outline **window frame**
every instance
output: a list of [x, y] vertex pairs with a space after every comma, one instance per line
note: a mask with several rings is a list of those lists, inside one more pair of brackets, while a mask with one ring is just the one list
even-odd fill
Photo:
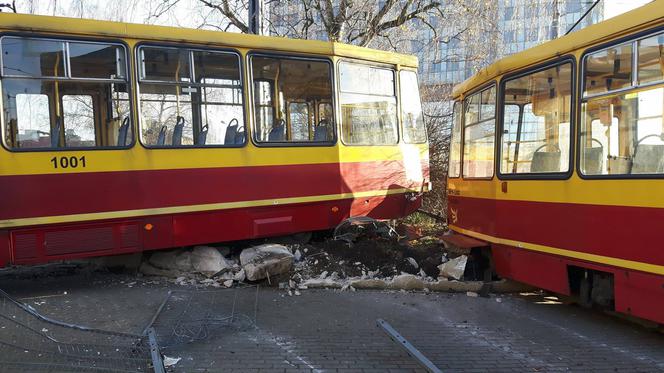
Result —
[[[344, 136], [339, 136], [341, 142], [344, 146], [353, 147], [373, 147], [398, 146], [403, 143], [401, 135], [401, 103], [399, 91], [399, 87], [397, 84], [399, 70], [398, 70], [396, 65], [386, 64], [346, 58], [341, 58], [336, 63], [336, 74], [340, 71], [339, 65], [344, 62], [358, 64], [373, 67], [385, 69], [392, 71], [394, 77], [393, 82], [394, 90], [395, 94], [397, 115], [396, 114], [397, 124], [397, 141], [393, 144], [352, 144], [345, 141]], [[339, 95], [339, 105], [338, 109], [339, 121], [338, 125], [339, 127], [340, 133], [343, 133], [343, 123], [341, 123], [341, 102], [340, 97], [342, 93], [340, 86], [340, 82], [335, 85], [336, 91], [336, 95]], [[389, 97], [391, 96], [378, 95], [376, 96]], [[337, 114], [337, 110], [335, 110], [335, 114]]]
[[[463, 173], [463, 144], [464, 137], [463, 133], [464, 125], [464, 119], [465, 115], [463, 115], [464, 105], [464, 96], [460, 96], [461, 100], [457, 100], [457, 98], [452, 98], [452, 125], [450, 128], [450, 142], [448, 147], [449, 151], [448, 156], [448, 162], [447, 179], [462, 179]], [[458, 102], [460, 108], [462, 112], [460, 115], [459, 146], [459, 172], [457, 176], [450, 176], [449, 171], [450, 156], [452, 147], [452, 143], [454, 132], [454, 122], [455, 113], [454, 108]]]
[[[576, 58], [572, 54], [568, 54], [513, 73], [507, 74], [501, 77], [498, 104], [500, 109], [497, 127], [497, 134], [499, 134], [496, 160], [496, 173], [499, 180], [567, 180], [574, 174], [574, 159], [577, 152], [574, 146], [577, 129], [577, 107], [579, 103], [578, 98], [578, 74]], [[571, 82], [569, 143], [568, 166], [568, 170], [564, 172], [530, 173], [502, 173], [501, 168], [503, 155], [502, 150], [503, 144], [502, 140], [504, 131], [504, 95], [506, 82], [562, 65], [571, 63]]]
[[[4, 37], [17, 37], [53, 41], [98, 44], [108, 44], [122, 47], [125, 53], [125, 79], [116, 79], [84, 78], [78, 77], [32, 77], [9, 75], [3, 75], [3, 61], [0, 57], [0, 81], [4, 78], [48, 81], [52, 82], [56, 80], [77, 82], [107, 82], [111, 84], [126, 84], [129, 108], [130, 129], [133, 135], [131, 141], [126, 146], [111, 146], [77, 147], [69, 148], [65, 147], [29, 148], [12, 148], [6, 142], [6, 126], [4, 122], [4, 114], [0, 119], [0, 145], [7, 151], [16, 153], [45, 152], [99, 151], [118, 150], [127, 150], [133, 148], [137, 142], [136, 138], [139, 130], [137, 118], [135, 118], [134, 112], [136, 103], [134, 99], [134, 82], [132, 74], [130, 61], [132, 57], [131, 49], [125, 40], [112, 38], [78, 37], [73, 37], [61, 35], [50, 35], [41, 33], [19, 32], [5, 32], [0, 34], [0, 45]], [[69, 59], [68, 50], [65, 43], [64, 47], [65, 61]], [[64, 62], [66, 72], [70, 76], [69, 62]], [[0, 109], [4, 109], [4, 102], [0, 98]]]
[[[248, 86], [247, 91], [249, 99], [249, 111], [252, 113], [250, 126], [252, 131], [250, 137], [253, 145], [257, 147], [265, 147], [269, 148], [274, 147], [334, 147], [337, 143], [338, 138], [337, 131], [338, 128], [337, 101], [336, 79], [335, 74], [334, 63], [331, 58], [312, 55], [306, 55], [290, 53], [282, 53], [251, 50], [246, 53], [247, 83]], [[257, 140], [256, 135], [258, 132], [256, 130], [257, 123], [255, 113], [255, 107], [253, 69], [252, 61], [253, 57], [280, 58], [288, 60], [310, 61], [323, 62], [329, 65], [331, 96], [335, 124], [333, 128], [333, 138], [328, 141], [289, 141], [271, 142], [267, 141], [263, 142]], [[276, 113], [275, 106], [273, 106], [273, 112], [276, 119]], [[275, 91], [278, 88], [272, 84]]]
[[[403, 68], [396, 71], [398, 76], [398, 98], [397, 96], [399, 111], [399, 117], [398, 119], [400, 123], [399, 134], [398, 140], [400, 144], [402, 137], [403, 137], [403, 143], [413, 145], [426, 144], [430, 141], [428, 136], [424, 109], [421, 97], [421, 93], [419, 90], [419, 75], [417, 71], [412, 69]], [[401, 95], [401, 72], [410, 72], [414, 73], [416, 78], [417, 88], [420, 104], [420, 108], [422, 112], [422, 118], [424, 126], [424, 141], [406, 141], [405, 136], [401, 135], [404, 133], [403, 124], [404, 126], [403, 115], [403, 111]]]
[[[575, 106], [578, 105], [579, 111], [578, 125], [575, 131], [576, 139], [576, 149], [581, 150], [581, 120], [580, 116], [581, 112], [580, 108], [585, 100], [603, 97], [620, 96], [631, 91], [640, 91], [659, 86], [664, 87], [664, 80], [638, 85], [638, 41], [664, 33], [664, 26], [661, 26], [652, 28], [616, 39], [594, 46], [584, 50], [580, 58], [581, 66], [579, 70], [579, 74], [581, 81], [578, 91], [578, 99]], [[585, 71], [587, 57], [591, 54], [617, 45], [628, 43], [629, 41], [633, 47], [632, 63], [634, 67], [632, 74], [632, 83], [631, 87], [601, 93], [596, 95], [582, 96], [585, 89], [585, 79], [584, 75]], [[664, 179], [664, 173], [654, 174], [612, 174], [588, 175], [583, 173], [581, 167], [581, 152], [577, 150], [575, 159], [576, 167], [576, 173], [581, 179], [588, 180], [599, 180], [603, 179], [618, 180]]]
[[[494, 179], [496, 175], [496, 166], [499, 162], [496, 162], [496, 154], [498, 126], [498, 115], [499, 105], [498, 96], [499, 94], [497, 81], [493, 79], [469, 91], [462, 96], [461, 107], [462, 111], [461, 118], [462, 122], [461, 131], [461, 141], [460, 174], [459, 178], [465, 181], [490, 181]], [[481, 101], [481, 92], [482, 92], [493, 87], [496, 93], [494, 112], [494, 155], [492, 171], [492, 175], [489, 177], [468, 177], [464, 176], [465, 146], [465, 135], [466, 123], [465, 119], [466, 115], [466, 106], [467, 98], [475, 94], [480, 94], [480, 103]], [[481, 103], [478, 109], [478, 116], [481, 115]], [[481, 120], [474, 124], [478, 124], [482, 122]]]
[[[134, 74], [135, 82], [136, 98], [137, 130], [136, 136], [142, 147], [149, 150], [172, 149], [208, 149], [231, 148], [240, 148], [245, 147], [249, 143], [248, 139], [251, 135], [247, 123], [247, 108], [246, 97], [247, 91], [244, 70], [243, 55], [238, 49], [230, 48], [221, 48], [209, 47], [186, 43], [139, 42], [134, 47], [134, 59], [136, 66]], [[140, 111], [141, 100], [140, 99], [140, 83], [163, 85], [186, 85], [186, 82], [176, 82], [153, 80], [148, 79], [141, 80], [142, 67], [141, 54], [140, 49], [144, 47], [149, 47], [175, 49], [183, 49], [189, 51], [216, 52], [236, 55], [238, 62], [239, 81], [241, 82], [241, 95], [243, 100], [242, 107], [242, 116], [245, 133], [245, 141], [241, 144], [223, 145], [225, 144], [203, 145], [148, 145], [143, 142], [142, 127], [142, 117]], [[192, 81], [188, 82], [190, 85], [205, 86], [204, 84], [194, 83], [195, 77], [191, 77]], [[194, 69], [192, 57], [190, 55], [190, 69]], [[214, 84], [207, 87], [216, 87]]]

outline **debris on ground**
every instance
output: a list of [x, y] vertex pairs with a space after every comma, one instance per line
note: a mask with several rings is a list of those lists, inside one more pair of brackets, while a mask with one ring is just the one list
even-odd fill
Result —
[[438, 266], [440, 272], [439, 277], [453, 279], [457, 280], [461, 280], [463, 276], [465, 271], [468, 258], [465, 254], [458, 257], [447, 261]]
[[357, 289], [460, 292], [472, 292], [484, 297], [491, 292], [507, 292], [523, 290], [524, 286], [512, 282], [498, 281], [489, 282], [475, 281], [468, 275], [471, 258], [465, 254], [446, 247], [440, 238], [441, 232], [429, 232], [401, 224], [393, 228], [390, 224], [369, 218], [353, 218], [345, 221], [334, 231], [332, 237], [322, 232], [312, 234], [235, 243], [226, 247], [198, 246], [193, 248], [154, 252], [140, 265], [140, 272], [146, 275], [161, 276], [175, 279], [175, 283], [185, 286], [232, 287], [244, 283], [258, 283], [283, 289], [286, 295], [300, 295], [302, 290], [310, 288], [326, 288], [353, 291]]
[[242, 250], [240, 257], [240, 262], [245, 272], [247, 280], [254, 281], [263, 279], [267, 279], [271, 276], [277, 275], [289, 272], [292, 268], [294, 259], [294, 255], [289, 250], [286, 246], [277, 244], [267, 244], [253, 247]]

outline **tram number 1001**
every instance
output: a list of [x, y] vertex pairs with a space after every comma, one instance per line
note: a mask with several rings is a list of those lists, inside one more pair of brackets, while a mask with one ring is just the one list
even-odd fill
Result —
[[77, 168], [81, 167], [82, 168], [86, 167], [86, 159], [84, 155], [79, 157], [73, 156], [67, 157], [66, 155], [61, 157], [54, 157], [50, 159], [50, 163], [51, 162], [54, 169], [63, 168], [61, 169], [72, 168]]

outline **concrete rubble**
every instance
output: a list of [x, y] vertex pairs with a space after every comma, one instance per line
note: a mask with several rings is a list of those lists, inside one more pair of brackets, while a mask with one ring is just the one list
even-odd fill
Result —
[[446, 278], [458, 280], [462, 279], [464, 274], [468, 258], [465, 254], [458, 257], [447, 261], [438, 266], [440, 271], [439, 278]]
[[248, 248], [243, 250], [240, 255], [240, 262], [245, 272], [247, 281], [255, 281], [268, 278], [268, 277], [289, 272], [293, 268], [294, 256], [285, 246], [277, 244], [267, 244]]

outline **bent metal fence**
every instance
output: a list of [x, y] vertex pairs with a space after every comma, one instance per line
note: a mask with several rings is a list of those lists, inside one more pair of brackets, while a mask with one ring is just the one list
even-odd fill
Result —
[[151, 344], [147, 332], [144, 336], [95, 329], [54, 320], [42, 315], [30, 306], [17, 301], [0, 289], [0, 371], [7, 372], [141, 372], [163, 371], [160, 354], [155, 344]]

